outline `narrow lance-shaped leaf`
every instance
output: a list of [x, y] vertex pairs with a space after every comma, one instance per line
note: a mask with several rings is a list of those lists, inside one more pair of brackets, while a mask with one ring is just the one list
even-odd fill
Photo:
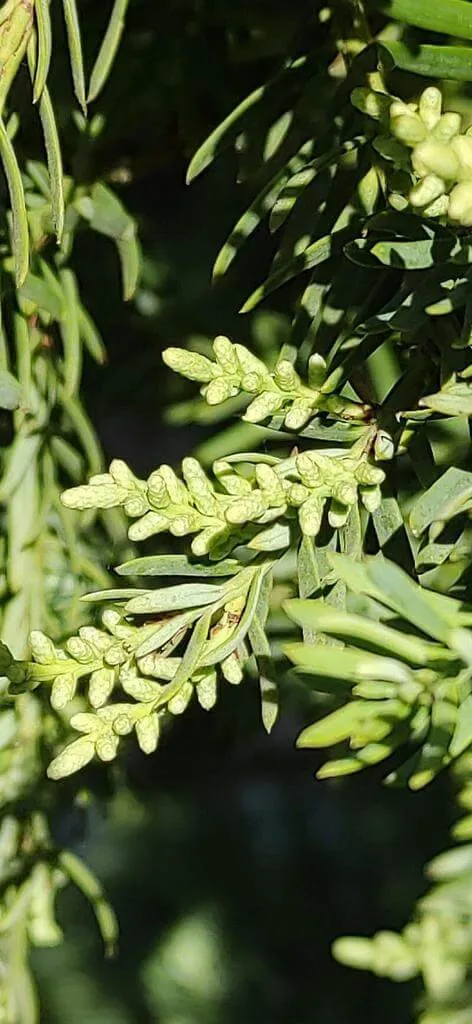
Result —
[[0, 120], [0, 155], [3, 165], [7, 182], [10, 199], [12, 219], [12, 243], [15, 268], [16, 287], [21, 287], [26, 277], [29, 266], [29, 233], [24, 191], [21, 175], [14, 149], [2, 120]]
[[433, 3], [428, 0], [373, 0], [373, 6], [380, 7], [386, 14], [389, 19], [396, 19], [409, 25], [439, 33], [466, 39], [472, 39], [472, 9], [468, 0], [443, 0]]
[[321, 646], [311, 646], [300, 643], [285, 644], [284, 651], [290, 659], [299, 669], [305, 673], [333, 678], [345, 679], [353, 684], [358, 681], [367, 679], [398, 683], [410, 682], [411, 677], [409, 670], [401, 663], [394, 659], [356, 650], [344, 648], [337, 648], [334, 656], [332, 648]]
[[52, 50], [52, 36], [51, 21], [49, 9], [50, 5], [50, 0], [36, 0], [34, 8], [36, 22], [37, 44], [37, 58], [34, 76], [34, 81], [33, 102], [37, 102], [41, 97], [46, 83], [50, 65]]
[[410, 524], [414, 535], [419, 537], [433, 522], [446, 522], [454, 516], [472, 505], [472, 473], [451, 466], [437, 481], [416, 500], [410, 513]]
[[75, 276], [69, 268], [61, 271], [60, 276], [64, 294], [64, 311], [60, 323], [60, 327], [64, 351], [64, 386], [68, 395], [73, 396], [77, 394], [80, 385], [82, 365], [82, 349], [78, 318], [78, 292]]
[[63, 8], [68, 42], [69, 54], [75, 94], [85, 117], [87, 112], [86, 100], [85, 79], [80, 28], [76, 0], [63, 0]]
[[200, 663], [211, 622], [211, 612], [206, 612], [196, 623], [186, 649], [176, 673], [171, 683], [164, 689], [157, 706], [167, 703], [172, 699], [192, 676]]
[[246, 301], [239, 312], [243, 313], [249, 312], [271, 293], [296, 276], [328, 260], [335, 250], [336, 246], [335, 236], [326, 235], [307, 247], [302, 253], [280, 267], [269, 277], [265, 283], [256, 289]]
[[85, 864], [76, 855], [69, 851], [62, 851], [59, 855], [59, 865], [71, 881], [83, 894], [90, 903], [94, 911], [102, 938], [104, 943], [107, 956], [112, 956], [116, 952], [118, 937], [118, 923], [112, 908], [106, 899], [103, 889], [96, 878]]
[[224, 560], [207, 565], [196, 563], [192, 563], [187, 555], [158, 555], [156, 556], [145, 556], [131, 560], [118, 566], [115, 570], [119, 575], [126, 576], [191, 576], [195, 577], [230, 576], [235, 574], [241, 570], [241, 564], [234, 559]]
[[357, 641], [360, 645], [367, 644], [415, 665], [426, 665], [430, 655], [436, 652], [419, 638], [409, 636], [387, 626], [354, 614], [334, 609], [321, 600], [304, 600], [294, 599], [285, 602], [285, 608], [290, 618], [305, 628], [333, 634], [343, 639]]
[[119, 46], [125, 23], [125, 16], [129, 0], [114, 0], [113, 6], [107, 29], [94, 65], [92, 70], [87, 98], [88, 104], [96, 99], [106, 82], [113, 64]]

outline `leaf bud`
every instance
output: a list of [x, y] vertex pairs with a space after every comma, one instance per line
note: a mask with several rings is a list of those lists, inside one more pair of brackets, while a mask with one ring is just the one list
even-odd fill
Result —
[[228, 507], [225, 514], [227, 522], [233, 525], [242, 525], [250, 521], [258, 519], [266, 509], [266, 505], [260, 492], [252, 492], [251, 494], [237, 500]]
[[[33, 630], [30, 634], [30, 644], [32, 656], [37, 663], [45, 665], [53, 663], [57, 660], [57, 654], [53, 643], [45, 634], [38, 630]], [[11, 655], [10, 660], [11, 663]]]
[[420, 117], [428, 130], [431, 131], [438, 123], [441, 117], [442, 103], [442, 95], [440, 90], [434, 86], [430, 86], [425, 89], [420, 97], [418, 111]]
[[449, 195], [442, 195], [427, 206], [422, 211], [425, 216], [433, 218], [445, 216], [448, 212], [449, 204]]
[[373, 91], [365, 87], [358, 87], [353, 90], [351, 94], [351, 101], [354, 106], [363, 113], [377, 120], [387, 117], [391, 106], [391, 97], [385, 94]]
[[392, 133], [397, 140], [410, 148], [413, 148], [424, 141], [426, 137], [426, 128], [419, 116], [412, 113], [406, 113], [391, 118], [390, 124]]
[[294, 401], [291, 407], [285, 416], [284, 422], [286, 427], [291, 430], [301, 430], [312, 417], [314, 412], [314, 402], [301, 398]]
[[107, 732], [102, 736], [98, 737], [95, 743], [95, 751], [100, 760], [104, 762], [110, 762], [115, 758], [118, 750], [119, 742], [119, 737]]
[[68, 776], [79, 770], [86, 765], [92, 760], [95, 750], [94, 742], [87, 737], [81, 737], [65, 748], [50, 764], [47, 770], [48, 777], [55, 780]]
[[140, 486], [144, 488], [144, 483], [138, 480], [123, 460], [116, 459], [111, 462], [109, 469], [110, 475], [115, 483], [126, 489], [133, 490]]
[[198, 557], [202, 557], [211, 551], [215, 542], [219, 539], [223, 539], [226, 531], [219, 526], [216, 527], [209, 527], [202, 531], [192, 540], [191, 545], [192, 552]]
[[178, 348], [168, 348], [162, 353], [162, 357], [165, 364], [174, 371], [189, 379], [202, 383], [207, 383], [211, 381], [215, 374], [215, 368], [213, 363], [205, 357], [197, 353]]
[[255, 373], [247, 373], [242, 376], [241, 381], [241, 388], [249, 394], [259, 394], [264, 387], [265, 379], [262, 375]]
[[357, 193], [362, 210], [369, 216], [373, 213], [380, 195], [380, 183], [376, 167], [372, 166], [360, 180], [357, 187]]
[[452, 222], [464, 227], [472, 227], [472, 182], [463, 182], [456, 185], [451, 192], [448, 209], [448, 219]]
[[165, 483], [158, 469], [149, 476], [147, 483], [148, 491], [148, 497], [151, 504], [158, 508], [165, 507], [169, 502], [169, 497]]
[[220, 376], [221, 377], [214, 378], [208, 385], [204, 392], [206, 402], [210, 405], [217, 405], [222, 403], [228, 399], [234, 392], [234, 387], [232, 383], [226, 379]]
[[315, 537], [319, 532], [323, 514], [323, 501], [316, 496], [312, 496], [299, 508], [299, 519], [301, 530], [305, 535]]
[[158, 745], [160, 730], [160, 717], [155, 713], [153, 713], [137, 721], [135, 728], [136, 736], [141, 750], [146, 754], [150, 754], [154, 752]]
[[94, 660], [94, 653], [89, 644], [79, 637], [72, 637], [67, 640], [65, 645], [67, 650], [75, 660], [82, 664], [86, 664]]
[[285, 391], [297, 390], [300, 385], [300, 379], [292, 364], [289, 360], [282, 359], [277, 364], [274, 371], [274, 379], [277, 385]]
[[115, 682], [115, 671], [112, 669], [102, 668], [93, 672], [90, 677], [88, 693], [90, 703], [92, 707], [97, 709], [105, 705], [113, 690]]
[[133, 721], [130, 715], [123, 712], [116, 717], [113, 723], [113, 730], [117, 736], [122, 736], [130, 734], [133, 730]]
[[215, 706], [217, 699], [217, 674], [215, 669], [206, 672], [196, 685], [196, 692], [198, 701], [201, 707], [205, 710], [210, 710]]
[[226, 680], [233, 685], [239, 685], [243, 678], [243, 673], [237, 653], [234, 650], [228, 657], [221, 662], [221, 670]]
[[136, 518], [145, 514], [148, 508], [148, 503], [144, 495], [136, 494], [127, 499], [124, 503], [123, 507], [126, 514], [131, 518]]
[[256, 466], [256, 479], [259, 486], [262, 490], [266, 490], [270, 492], [274, 495], [281, 489], [281, 480], [275, 471], [271, 466], [261, 463]]
[[51, 690], [51, 696], [50, 701], [53, 708], [57, 711], [61, 710], [74, 698], [77, 684], [77, 677], [71, 673], [57, 676], [53, 683]]
[[268, 392], [266, 391], [257, 397], [249, 406], [243, 418], [246, 422], [256, 423], [260, 422], [276, 413], [281, 407], [283, 403], [283, 398], [280, 393]]
[[459, 160], [452, 147], [448, 144], [430, 140], [421, 143], [414, 148], [412, 155], [412, 167], [421, 178], [431, 173], [446, 181], [454, 181], [459, 171]]
[[358, 482], [361, 484], [373, 485], [382, 483], [385, 479], [385, 472], [378, 467], [372, 465], [366, 461], [361, 461], [355, 469], [355, 476]]
[[333, 499], [330, 504], [328, 512], [328, 520], [331, 526], [335, 529], [341, 529], [346, 523], [351, 509], [343, 503]]
[[333, 497], [335, 500], [343, 505], [348, 506], [353, 505], [357, 500], [357, 488], [354, 481], [343, 480], [333, 486]]
[[229, 339], [225, 336], [217, 336], [213, 343], [213, 348], [215, 356], [219, 364], [225, 373], [238, 374], [239, 368], [236, 353], [233, 345]]
[[193, 695], [193, 684], [189, 681], [182, 686], [176, 695], [169, 700], [167, 707], [170, 713], [174, 715], [180, 715], [185, 711]]
[[362, 485], [360, 491], [361, 499], [365, 508], [371, 513], [377, 510], [381, 503], [382, 497], [380, 487], [376, 485], [370, 486]]
[[374, 456], [377, 461], [389, 461], [394, 457], [395, 449], [393, 440], [390, 434], [384, 430], [379, 430], [376, 435], [374, 443]]
[[409, 202], [414, 207], [424, 207], [431, 203], [439, 197], [445, 192], [446, 186], [443, 179], [434, 174], [428, 174], [409, 191]]
[[318, 353], [314, 353], [310, 358], [308, 362], [308, 381], [309, 385], [312, 389], [316, 390], [324, 384], [327, 376], [327, 367], [326, 362], [322, 355]]
[[148, 512], [140, 519], [131, 525], [128, 531], [129, 538], [133, 541], [141, 541], [146, 539], [169, 528], [169, 518], [156, 512]]
[[296, 466], [302, 482], [306, 487], [313, 488], [322, 485], [323, 479], [319, 466], [314, 460], [309, 452], [305, 452], [296, 457]]
[[310, 490], [302, 484], [292, 483], [289, 487], [286, 494], [287, 501], [292, 506], [297, 507], [301, 506], [310, 496]]
[[470, 181], [472, 178], [472, 137], [460, 135], [453, 139], [450, 145], [459, 160], [459, 171], [457, 177], [457, 181]]
[[448, 112], [443, 114], [432, 131], [433, 138], [442, 142], [448, 142], [460, 133], [462, 120], [460, 114], [453, 112]]

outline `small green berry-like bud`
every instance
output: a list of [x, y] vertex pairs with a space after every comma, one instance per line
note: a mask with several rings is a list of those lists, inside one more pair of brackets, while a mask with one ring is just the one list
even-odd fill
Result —
[[415, 186], [411, 190], [409, 194], [409, 202], [414, 207], [423, 207], [430, 204], [444, 193], [446, 187], [443, 179], [434, 174], [429, 174], [424, 178]]
[[436, 126], [440, 119], [442, 106], [442, 96], [440, 91], [437, 87], [431, 86], [425, 89], [422, 94], [419, 103], [419, 115], [429, 132]]
[[419, 176], [423, 177], [431, 173], [446, 181], [454, 181], [459, 171], [459, 161], [453, 149], [448, 144], [432, 141], [425, 141], [414, 148], [412, 155], [412, 164], [415, 171]]
[[413, 148], [422, 142], [426, 137], [426, 129], [421, 119], [416, 115], [409, 113], [392, 117], [390, 122], [392, 134], [401, 142], [410, 148]]
[[448, 210], [448, 219], [452, 222], [464, 227], [472, 227], [472, 182], [462, 182], [455, 186], [450, 195]]
[[460, 133], [461, 127], [461, 118], [460, 114], [453, 112], [446, 112], [437, 123], [432, 132], [432, 136], [438, 141], [444, 142], [448, 142]]

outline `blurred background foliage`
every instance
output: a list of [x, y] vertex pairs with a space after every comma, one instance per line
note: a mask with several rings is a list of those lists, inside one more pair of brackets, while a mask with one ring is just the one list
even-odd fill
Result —
[[[370, 934], [378, 928], [402, 928], [418, 893], [423, 891], [422, 865], [445, 846], [450, 820], [448, 781], [442, 777], [421, 795], [382, 791], [375, 770], [365, 778], [329, 783], [313, 782], [317, 756], [293, 751], [293, 742], [306, 713], [296, 695], [270, 738], [261, 735], [256, 697], [248, 691], [224, 694], [217, 718], [195, 710], [168, 736], [156, 759], [133, 754], [118, 770], [118, 796], [87, 814], [87, 833], [73, 815], [61, 823], [61, 841], [72, 845], [80, 834], [80, 850], [103, 881], [121, 920], [121, 943], [118, 958], [106, 962], [90, 921], [91, 909], [69, 890], [59, 898], [59, 915], [68, 936], [63, 947], [33, 954], [45, 1024], [146, 1024], [378, 1024], [407, 1024], [415, 986], [399, 986], [342, 968], [331, 959], [330, 944], [340, 934]], [[139, 224], [144, 253], [144, 275], [135, 303], [122, 307], [115, 254], [105, 241], [85, 235], [77, 240], [74, 264], [90, 310], [108, 344], [108, 367], [87, 366], [84, 399], [109, 459], [118, 455], [144, 475], [163, 460], [173, 462], [205, 441], [218, 442], [219, 423], [192, 423], [185, 402], [195, 390], [164, 369], [160, 353], [168, 345], [201, 346], [217, 332], [253, 345], [269, 359], [285, 340], [288, 322], [282, 298], [249, 317], [237, 317], [238, 299], [247, 294], [271, 245], [262, 231], [246, 260], [221, 284], [211, 286], [211, 268], [218, 249], [247, 200], [244, 185], [236, 187], [235, 155], [229, 153], [188, 189], [184, 183], [188, 160], [199, 141], [253, 88], [265, 79], [299, 38], [303, 51], [312, 44], [312, 0], [163, 0], [158, 4], [132, 0], [120, 56], [100, 103], [105, 126], [93, 144], [66, 121], [72, 98], [63, 92], [66, 80], [57, 46], [51, 85], [75, 176], [85, 179], [101, 174], [117, 188]], [[86, 53], [95, 51], [107, 14], [95, 0], [82, 0]]]

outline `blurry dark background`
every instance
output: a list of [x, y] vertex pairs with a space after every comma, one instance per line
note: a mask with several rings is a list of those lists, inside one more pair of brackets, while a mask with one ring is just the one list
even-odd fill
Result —
[[[35, 954], [45, 1024], [374, 1024], [408, 1024], [415, 985], [397, 986], [341, 968], [331, 959], [330, 944], [337, 935], [401, 927], [423, 886], [423, 863], [445, 846], [449, 823], [447, 781], [441, 780], [420, 796], [384, 789], [375, 771], [342, 783], [315, 782], [316, 756], [294, 751], [294, 740], [308, 710], [294, 700], [269, 739], [261, 730], [256, 697], [249, 689], [227, 688], [215, 714], [190, 710], [174, 727], [153, 759], [133, 753], [115, 778], [118, 795], [109, 802], [106, 791], [88, 816], [84, 838], [65, 827], [64, 841], [77, 844], [104, 883], [121, 920], [121, 948], [115, 961], [105, 961], [89, 907], [73, 892], [61, 896], [59, 910], [67, 937], [64, 947]], [[159, 354], [168, 344], [194, 344], [219, 332], [267, 349], [278, 345], [287, 327], [282, 300], [249, 318], [237, 317], [239, 301], [260, 272], [269, 242], [262, 231], [227, 283], [211, 288], [211, 264], [250, 192], [236, 185], [233, 155], [225, 156], [188, 189], [184, 172], [193, 149], [239, 100], [272, 72], [298, 35], [307, 43], [313, 4], [304, 0], [131, 0], [127, 30], [114, 72], [100, 103], [106, 125], [94, 148], [79, 146], [77, 130], [65, 118], [71, 98], [60, 93], [66, 150], [77, 174], [107, 176], [139, 222], [144, 255], [143, 281], [135, 303], [122, 307], [115, 251], [103, 240], [85, 235], [78, 240], [74, 259], [85, 299], [106, 340], [110, 360], [106, 369], [87, 368], [84, 396], [108, 457], [121, 456], [140, 474], [192, 450], [216, 429], [186, 424], [177, 428], [164, 419], [167, 406], [194, 393], [166, 373]], [[82, 0], [86, 52], [92, 56], [108, 15], [108, 3]], [[59, 57], [54, 70], [58, 83], [65, 82]]]

